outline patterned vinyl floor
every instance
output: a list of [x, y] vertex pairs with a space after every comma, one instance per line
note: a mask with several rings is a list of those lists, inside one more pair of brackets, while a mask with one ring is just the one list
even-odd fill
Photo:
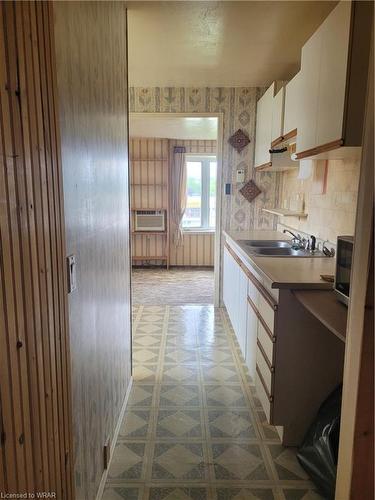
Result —
[[134, 268], [132, 274], [132, 299], [134, 304], [147, 304], [151, 305], [156, 304], [178, 305], [191, 304], [214, 304], [214, 272], [212, 268], [172, 268], [168, 270], [161, 268]]
[[108, 474], [103, 500], [244, 500], [251, 499], [316, 500], [320, 498], [297, 461], [293, 450], [281, 446], [275, 427], [268, 425], [243, 361], [225, 311], [208, 305], [170, 306], [134, 306], [134, 382]]

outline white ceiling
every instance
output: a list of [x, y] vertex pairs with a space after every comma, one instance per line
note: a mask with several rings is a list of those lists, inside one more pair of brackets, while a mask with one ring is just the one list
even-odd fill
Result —
[[214, 117], [189, 117], [163, 116], [152, 114], [144, 114], [130, 113], [129, 126], [129, 132], [131, 137], [183, 139], [186, 140], [216, 140], [217, 134], [218, 120]]
[[200, 2], [170, 1], [128, 2], [129, 80], [131, 86], [261, 86], [270, 84], [274, 79], [290, 79], [299, 69], [301, 47], [326, 17], [337, 2], [333, 1], [264, 1], [216, 1]]

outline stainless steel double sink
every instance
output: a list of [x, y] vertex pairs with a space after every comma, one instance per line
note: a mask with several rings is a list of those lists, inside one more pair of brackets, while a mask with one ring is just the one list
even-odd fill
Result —
[[320, 251], [316, 251], [313, 253], [308, 250], [302, 249], [293, 249], [289, 241], [281, 240], [240, 240], [237, 242], [240, 247], [248, 253], [256, 256], [279, 257], [324, 257], [325, 255]]

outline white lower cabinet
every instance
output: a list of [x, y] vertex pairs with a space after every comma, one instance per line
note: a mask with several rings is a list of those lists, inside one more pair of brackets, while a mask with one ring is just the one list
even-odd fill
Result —
[[223, 279], [223, 300], [225, 305], [233, 328], [243, 355], [245, 358], [246, 350], [246, 329], [247, 309], [246, 305], [247, 291], [247, 277], [239, 265], [229, 251], [225, 247], [224, 252]]
[[241, 253], [236, 253], [237, 246], [229, 247], [224, 250], [223, 297], [236, 336], [252, 380], [255, 385], [257, 397], [261, 404], [269, 424], [276, 425], [284, 446], [299, 446], [322, 402], [342, 380], [345, 351], [345, 344], [328, 330], [326, 326], [304, 309], [293, 291], [288, 289], [275, 292], [266, 276], [253, 267], [250, 261], [241, 259]]
[[229, 315], [230, 303], [231, 288], [230, 279], [230, 259], [232, 258], [228, 251], [226, 247], [224, 247], [223, 266], [223, 301]]
[[261, 327], [258, 316], [263, 314], [266, 322], [273, 330], [273, 310], [265, 300], [262, 295], [249, 277], [252, 271], [242, 268], [239, 262], [239, 257], [235, 258], [231, 252], [225, 247], [224, 252], [223, 277], [223, 300], [244, 359], [249, 371], [249, 374], [253, 381], [255, 380], [257, 361], [257, 342], [259, 336], [264, 347], [264, 350], [272, 355], [273, 343], [266, 334], [267, 343], [259, 333]]
[[238, 328], [238, 315], [239, 279], [240, 267], [226, 248], [224, 250], [223, 281], [223, 300], [225, 305], [234, 330], [237, 334]]
[[239, 345], [249, 371], [249, 375], [256, 384], [257, 392], [269, 422], [272, 423], [273, 391], [273, 380], [275, 372], [274, 365], [274, 355], [275, 337], [274, 332], [276, 303], [270, 293], [249, 268], [244, 266], [234, 252], [225, 247], [224, 252], [223, 279], [223, 299]]

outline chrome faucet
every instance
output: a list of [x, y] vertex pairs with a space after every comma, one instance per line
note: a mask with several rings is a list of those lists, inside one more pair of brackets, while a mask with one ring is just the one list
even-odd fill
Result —
[[284, 228], [283, 233], [288, 233], [293, 236], [292, 241], [292, 248], [299, 249], [303, 248], [304, 249], [309, 252], [313, 254], [317, 251], [316, 241], [316, 237], [313, 235], [310, 236], [310, 238], [303, 238], [300, 234], [296, 234], [289, 230], [285, 229]]
[[291, 245], [293, 249], [300, 249], [305, 247], [306, 241], [305, 239], [301, 237], [301, 235], [293, 233], [292, 231], [285, 229], [283, 231], [284, 235], [285, 233], [289, 233], [293, 237], [292, 239], [292, 243]]
[[283, 230], [284, 235], [286, 233], [288, 233], [294, 237], [292, 238], [299, 240], [301, 239], [300, 235], [297, 235], [291, 231], [286, 229]]

